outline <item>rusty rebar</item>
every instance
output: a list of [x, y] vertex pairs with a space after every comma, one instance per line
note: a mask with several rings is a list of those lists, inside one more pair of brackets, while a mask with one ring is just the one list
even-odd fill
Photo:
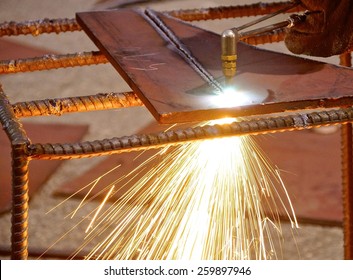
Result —
[[27, 147], [29, 146], [30, 142], [20, 123], [15, 115], [8, 99], [0, 86], [0, 121], [11, 143], [12, 153], [12, 222], [11, 235], [12, 259], [27, 259], [28, 253], [28, 172], [29, 159], [27, 153]]
[[39, 57], [29, 58], [25, 59], [7, 60], [0, 61], [0, 74], [10, 74], [14, 73], [36, 71], [47, 70], [80, 66], [93, 65], [97, 64], [108, 63], [107, 59], [101, 52], [97, 51], [90, 52], [80, 52], [71, 54], [57, 55], [52, 54]]
[[25, 144], [12, 146], [12, 220], [11, 240], [12, 248], [12, 259], [27, 259], [28, 255], [28, 213], [29, 207], [28, 203], [29, 199], [28, 186], [29, 164], [29, 159], [26, 154], [28, 144]]
[[121, 108], [137, 106], [143, 106], [142, 101], [132, 92], [126, 92], [124, 93], [100, 93], [95, 95], [61, 98], [38, 100], [23, 102], [19, 102], [12, 105], [15, 114], [18, 118], [25, 117], [43, 116], [54, 115], [60, 116], [65, 113], [84, 112], [100, 110], [116, 109]]
[[[347, 260], [353, 260], [353, 132], [353, 128], [352, 123], [348, 123], [341, 126], [341, 137], [342, 171], [342, 186], [343, 208], [343, 221], [344, 243], [344, 258]], [[348, 67], [352, 67], [352, 57], [351, 53], [346, 53], [340, 55], [340, 65]]]
[[344, 258], [347, 260], [353, 260], [353, 138], [352, 123], [347, 123], [349, 124], [342, 125], [341, 131], [342, 147], [342, 175], [343, 197], [343, 214], [344, 246]]
[[[288, 6], [288, 5], [292, 4], [292, 1], [288, 1], [284, 2], [270, 3], [265, 3], [261, 2], [253, 4], [247, 5], [232, 6], [224, 7], [225, 6], [199, 9], [179, 10], [174, 11], [170, 11], [164, 12], [172, 16], [178, 18], [184, 21], [193, 21], [210, 20], [231, 18], [244, 17], [264, 15], [266, 14], [273, 13]], [[304, 10], [304, 7], [298, 6], [288, 11], [289, 12], [299, 12]]]
[[27, 35], [37, 36], [44, 33], [55, 33], [79, 31], [82, 30], [78, 23], [77, 23], [75, 19], [70, 19], [66, 18], [60, 19], [51, 19], [46, 18], [42, 19], [29, 21], [17, 22], [13, 21], [0, 23], [0, 37], [4, 36], [8, 36]]
[[94, 156], [158, 148], [169, 145], [174, 145], [197, 140], [202, 140], [211, 139], [217, 137], [224, 137], [261, 134], [304, 129], [326, 125], [346, 123], [353, 120], [353, 107], [350, 108], [293, 115], [242, 121], [229, 124], [208, 126], [209, 125], [177, 130], [172, 130], [152, 134], [134, 135], [125, 137], [75, 143], [55, 144], [33, 144], [29, 146], [29, 153], [31, 158], [38, 159], [65, 159], [91, 157]]

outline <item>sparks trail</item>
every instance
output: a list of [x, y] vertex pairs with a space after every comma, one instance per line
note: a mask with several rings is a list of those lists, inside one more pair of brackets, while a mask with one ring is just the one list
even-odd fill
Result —
[[[73, 256], [85, 247], [94, 245], [93, 250], [87, 255], [87, 259], [180, 259], [265, 259], [278, 258], [275, 248], [280, 246], [281, 226], [279, 222], [279, 208], [286, 212], [293, 226], [298, 226], [293, 209], [278, 172], [265, 159], [250, 136], [244, 136], [193, 142], [179, 147], [167, 147], [126, 176], [128, 180], [138, 179], [120, 199], [111, 204], [105, 202], [90, 214], [92, 218], [87, 229], [85, 240], [81, 247], [77, 249]], [[122, 177], [118, 179], [105, 189], [108, 197], [112, 191], [113, 185], [117, 189], [124, 187]], [[146, 165], [151, 162], [156, 163], [146, 172]], [[143, 177], [138, 175], [144, 173]]]

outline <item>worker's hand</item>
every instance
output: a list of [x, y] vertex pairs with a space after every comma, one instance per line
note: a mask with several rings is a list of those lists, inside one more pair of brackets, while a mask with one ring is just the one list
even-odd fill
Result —
[[305, 21], [289, 29], [285, 39], [286, 47], [292, 52], [298, 54], [305, 54], [315, 56], [321, 56], [326, 57], [342, 53], [353, 47], [353, 0], [301, 0], [302, 5], [309, 11], [308, 15]]

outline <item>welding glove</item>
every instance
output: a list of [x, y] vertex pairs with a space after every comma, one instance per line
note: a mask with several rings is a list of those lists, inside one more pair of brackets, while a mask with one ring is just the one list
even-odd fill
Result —
[[285, 43], [288, 49], [295, 54], [302, 54], [325, 57], [343, 53], [353, 48], [353, 0], [301, 0], [301, 5], [309, 11], [305, 21], [289, 29], [286, 34]]

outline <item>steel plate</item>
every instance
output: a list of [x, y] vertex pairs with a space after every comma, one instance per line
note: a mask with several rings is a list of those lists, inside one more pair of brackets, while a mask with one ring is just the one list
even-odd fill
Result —
[[[234, 81], [235, 97], [230, 99], [223, 94], [216, 94], [214, 89], [191, 66], [191, 62], [184, 58], [179, 49], [153, 24], [144, 11], [128, 9], [121, 10], [86, 12], [76, 14], [78, 22], [97, 46], [107, 57], [160, 123], [174, 123], [200, 121], [228, 117], [236, 117], [305, 109], [353, 106], [353, 70], [296, 57], [259, 49], [242, 43], [238, 47], [238, 73]], [[193, 57], [219, 82], [223, 84], [220, 56], [220, 36], [193, 26], [189, 24], [159, 13], [158, 17], [177, 38]]]

